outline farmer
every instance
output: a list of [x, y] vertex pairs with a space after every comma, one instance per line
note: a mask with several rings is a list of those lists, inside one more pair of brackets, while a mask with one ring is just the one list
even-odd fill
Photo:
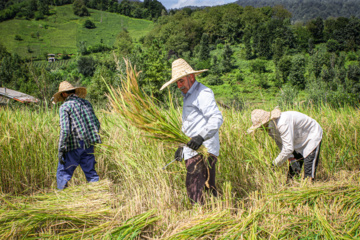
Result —
[[313, 181], [315, 179], [316, 171], [318, 163], [323, 131], [319, 124], [313, 119], [302, 113], [294, 111], [281, 112], [277, 107], [273, 111], [269, 112], [259, 109], [253, 110], [251, 114], [251, 118], [253, 125], [246, 131], [251, 134], [256, 128], [265, 129], [268, 133], [275, 141], [281, 151], [277, 157], [273, 162], [273, 166], [281, 166], [287, 159], [289, 162], [288, 181], [292, 180], [295, 175], [299, 175], [302, 167], [304, 164], [304, 178], [310, 177]]
[[102, 143], [99, 134], [100, 124], [90, 103], [84, 99], [87, 93], [86, 88], [81, 87], [75, 88], [67, 80], [60, 83], [58, 92], [53, 95], [54, 102], [64, 102], [60, 107], [59, 113], [60, 115], [60, 134], [58, 152], [57, 185], [58, 189], [63, 189], [67, 187], [67, 183], [71, 178], [77, 166], [80, 165], [85, 175], [88, 182], [95, 182], [99, 180], [99, 177], [95, 169], [94, 143]]
[[[184, 146], [180, 146], [175, 153], [175, 159], [180, 162], [184, 158], [187, 170], [186, 183], [187, 192], [192, 204], [197, 203], [204, 204], [204, 199], [203, 194], [204, 186], [208, 190], [215, 196], [217, 196], [217, 191], [215, 185], [215, 164], [219, 155], [220, 144], [219, 143], [219, 129], [223, 122], [222, 115], [217, 106], [212, 90], [200, 83], [196, 81], [195, 76], [203, 72], [207, 71], [207, 69], [198, 71], [193, 70], [191, 66], [184, 60], [180, 58], [176, 60], [172, 63], [172, 79], [163, 85], [160, 90], [164, 89], [171, 84], [176, 82], [178, 87], [181, 90], [183, 97], [182, 132], [192, 139]], [[203, 155], [196, 152], [203, 144], [209, 154], [207, 160]]]

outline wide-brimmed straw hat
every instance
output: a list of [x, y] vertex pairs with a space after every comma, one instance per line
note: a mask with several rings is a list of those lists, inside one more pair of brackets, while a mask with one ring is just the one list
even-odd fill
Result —
[[86, 88], [82, 87], [74, 87], [73, 85], [66, 81], [64, 81], [60, 83], [59, 87], [59, 91], [53, 95], [53, 100], [56, 104], [56, 102], [61, 102], [65, 100], [61, 94], [61, 93], [73, 90], [75, 90], [75, 94], [79, 97], [84, 99], [87, 93]]
[[199, 70], [197, 71], [192, 68], [184, 59], [180, 58], [172, 62], [172, 78], [162, 86], [160, 90], [162, 90], [171, 84], [188, 75], [193, 74], [197, 75], [203, 72], [208, 71], [208, 69]]
[[249, 133], [253, 132], [253, 131], [272, 120], [279, 118], [281, 114], [281, 110], [277, 107], [272, 111], [270, 112], [260, 109], [256, 109], [252, 111], [251, 116], [251, 120], [253, 124], [247, 131]]

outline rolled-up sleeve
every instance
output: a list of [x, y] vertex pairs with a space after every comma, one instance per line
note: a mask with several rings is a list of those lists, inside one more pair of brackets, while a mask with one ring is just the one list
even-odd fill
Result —
[[197, 98], [198, 103], [198, 107], [201, 112], [207, 121], [207, 122], [204, 128], [200, 131], [199, 135], [203, 137], [204, 140], [208, 140], [214, 136], [221, 126], [223, 122], [223, 118], [221, 113], [216, 103], [215, 98], [213, 93], [210, 89], [206, 89], [200, 93], [198, 99]]
[[279, 166], [280, 166], [290, 157], [291, 157], [294, 150], [293, 137], [293, 132], [290, 126], [291, 125], [285, 124], [278, 127], [278, 131], [279, 131], [282, 142], [282, 146], [280, 154], [277, 157], [274, 161], [274, 165]]

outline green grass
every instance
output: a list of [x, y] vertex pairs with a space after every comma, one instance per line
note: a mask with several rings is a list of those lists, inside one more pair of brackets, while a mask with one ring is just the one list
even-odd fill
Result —
[[[44, 54], [52, 53], [56, 54], [65, 52], [69, 54], [73, 54], [77, 53], [77, 44], [81, 41], [86, 41], [88, 46], [100, 44], [101, 40], [107, 45], [112, 46], [118, 33], [124, 28], [128, 30], [131, 37], [136, 40], [143, 36], [152, 29], [153, 24], [151, 21], [131, 18], [114, 13], [98, 11], [99, 10], [89, 9], [91, 16], [87, 17], [79, 17], [73, 14], [72, 5], [63, 5], [65, 6], [55, 7], [51, 10], [52, 15], [43, 20], [32, 20], [16, 19], [0, 23], [0, 42], [5, 45], [8, 51], [19, 54], [24, 57], [40, 57], [44, 58]], [[84, 22], [89, 19], [96, 24], [96, 29], [87, 29], [83, 27]], [[17, 34], [22, 37], [23, 41], [17, 41], [14, 39]], [[32, 53], [27, 52], [29, 47]], [[39, 38], [36, 37], [39, 32]]]

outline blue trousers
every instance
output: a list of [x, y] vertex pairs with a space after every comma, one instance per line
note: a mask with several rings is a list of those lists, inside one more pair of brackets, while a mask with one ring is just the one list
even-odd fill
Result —
[[95, 169], [95, 163], [96, 163], [94, 154], [94, 145], [88, 148], [84, 148], [84, 144], [83, 141], [80, 141], [81, 148], [76, 149], [65, 153], [63, 159], [65, 162], [64, 166], [58, 161], [57, 176], [57, 189], [63, 189], [67, 187], [67, 183], [71, 178], [74, 172], [79, 164], [82, 169], [88, 182], [95, 182], [99, 181], [99, 177]]

